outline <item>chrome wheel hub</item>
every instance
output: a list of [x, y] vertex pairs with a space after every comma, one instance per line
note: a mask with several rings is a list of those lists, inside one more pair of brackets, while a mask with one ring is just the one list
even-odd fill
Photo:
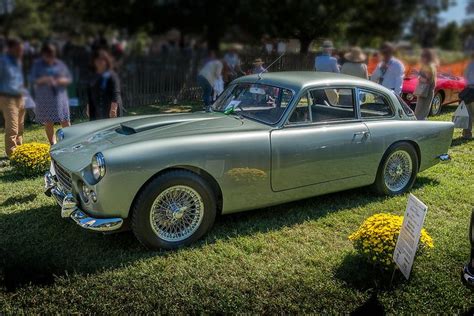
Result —
[[169, 242], [178, 242], [188, 238], [198, 229], [202, 221], [204, 213], [204, 203], [199, 193], [192, 188], [184, 185], [176, 185], [168, 188], [159, 194], [152, 205], [150, 215], [150, 220], [151, 226], [156, 235], [162, 239]]
[[383, 171], [385, 185], [392, 191], [396, 192], [402, 190], [409, 182], [411, 178], [413, 168], [412, 161], [411, 157], [408, 152], [400, 150], [392, 153], [388, 158]]

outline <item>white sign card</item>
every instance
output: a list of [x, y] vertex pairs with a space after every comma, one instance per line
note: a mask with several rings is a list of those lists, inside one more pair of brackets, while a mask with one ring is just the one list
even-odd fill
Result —
[[415, 257], [424, 221], [427, 211], [427, 206], [412, 194], [410, 194], [408, 200], [407, 206], [403, 221], [394, 252], [393, 259], [400, 270], [408, 281], [410, 274]]

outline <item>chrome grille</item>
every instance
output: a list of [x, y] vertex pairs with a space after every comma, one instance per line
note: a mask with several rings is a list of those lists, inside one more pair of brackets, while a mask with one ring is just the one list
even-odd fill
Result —
[[62, 187], [66, 192], [71, 192], [72, 190], [72, 181], [70, 173], [65, 169], [59, 165], [56, 161], [53, 161], [55, 173], [58, 181]]

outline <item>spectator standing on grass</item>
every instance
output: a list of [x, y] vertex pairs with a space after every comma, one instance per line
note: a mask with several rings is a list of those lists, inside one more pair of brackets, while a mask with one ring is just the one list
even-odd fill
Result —
[[[474, 95], [474, 51], [471, 55], [471, 60], [466, 69], [464, 75], [466, 81], [467, 87], [470, 91], [469, 95]], [[467, 100], [471, 102], [466, 102], [466, 107], [468, 111], [469, 117], [469, 123], [467, 128], [463, 130], [462, 137], [465, 139], [472, 139], [472, 132], [474, 117], [474, 100]]]
[[120, 82], [118, 75], [113, 70], [113, 64], [112, 57], [104, 50], [99, 50], [94, 54], [93, 61], [93, 65], [95, 69], [95, 73], [90, 80], [88, 87], [88, 101], [87, 112], [91, 121], [94, 120], [110, 118], [114, 118], [118, 116], [122, 104]]
[[366, 56], [359, 47], [352, 47], [349, 52], [344, 55], [345, 62], [341, 68], [341, 73], [365, 79], [368, 79], [368, 75], [367, 66], [365, 63], [366, 60]]
[[332, 53], [334, 48], [332, 42], [329, 40], [325, 40], [321, 46], [322, 52], [320, 56], [316, 56], [314, 65], [315, 71], [322, 72], [329, 72], [338, 73], [340, 72], [338, 63], [336, 58], [332, 56]]
[[436, 55], [434, 51], [430, 49], [424, 49], [421, 54], [420, 60], [421, 64], [420, 70], [418, 76], [418, 84], [414, 92], [417, 98], [416, 106], [415, 111], [415, 115], [418, 120], [425, 120], [428, 116], [431, 108], [431, 104], [433, 99], [436, 83], [437, 73], [437, 60]]
[[6, 43], [7, 50], [6, 54], [0, 56], [0, 106], [5, 122], [5, 150], [8, 157], [10, 157], [15, 148], [22, 144], [22, 139], [25, 115], [24, 94], [25, 94], [21, 60], [23, 55], [23, 45], [19, 39], [8, 39]]
[[31, 74], [31, 80], [34, 85], [36, 109], [35, 110], [35, 117], [36, 121], [44, 125], [47, 137], [50, 144], [55, 144], [54, 123], [60, 123], [62, 127], [70, 126], [70, 116], [67, 90], [67, 86], [71, 83], [71, 76], [67, 67], [63, 62], [56, 58], [56, 49], [54, 45], [48, 43], [43, 45], [41, 49], [41, 57], [33, 63]]
[[222, 78], [223, 63], [219, 59], [213, 58], [208, 60], [198, 74], [197, 81], [202, 90], [202, 97], [204, 105], [203, 108], [204, 111], [210, 111], [210, 107], [212, 104], [214, 89]]
[[377, 66], [372, 75], [371, 80], [380, 84], [400, 95], [402, 91], [403, 80], [405, 71], [404, 65], [401, 61], [394, 57], [395, 51], [394, 46], [390, 43], [387, 42], [382, 45], [380, 49], [380, 53], [382, 60]]

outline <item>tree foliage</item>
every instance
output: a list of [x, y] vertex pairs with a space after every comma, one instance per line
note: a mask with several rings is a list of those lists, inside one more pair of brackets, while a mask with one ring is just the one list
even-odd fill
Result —
[[448, 50], [458, 50], [462, 49], [461, 32], [460, 28], [456, 22], [450, 22], [440, 30], [437, 42], [439, 47]]
[[[53, 31], [58, 31], [75, 34], [82, 34], [90, 32], [104, 32], [110, 29], [125, 29], [130, 33], [145, 32], [154, 35], [176, 27], [184, 33], [203, 34], [211, 48], [218, 48], [221, 40], [229, 33], [245, 34], [246, 39], [257, 41], [265, 34], [278, 38], [296, 38], [301, 41], [303, 53], [307, 51], [312, 41], [327, 38], [343, 38], [350, 44], [376, 45], [383, 40], [394, 40], [400, 38], [410, 22], [414, 40], [425, 46], [433, 45], [437, 36], [438, 14], [452, 3], [452, 0], [274, 0], [249, 0], [229, 1], [207, 0], [15, 0], [16, 8], [12, 14], [0, 16], [1, 30], [4, 34], [15, 34], [28, 37], [45, 37]], [[444, 30], [445, 33], [453, 30]]]

